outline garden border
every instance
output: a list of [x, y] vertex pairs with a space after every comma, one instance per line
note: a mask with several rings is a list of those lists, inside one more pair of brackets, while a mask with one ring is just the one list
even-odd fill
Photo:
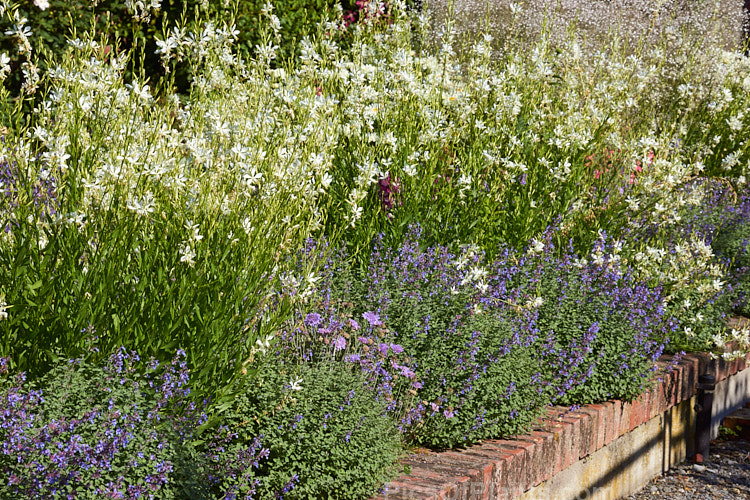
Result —
[[[409, 471], [386, 485], [376, 500], [514, 499], [533, 500], [539, 499], [588, 498], [615, 499], [632, 493], [652, 478], [693, 454], [698, 377], [704, 374], [714, 374], [717, 383], [712, 411], [711, 435], [716, 438], [721, 420], [750, 396], [750, 354], [734, 361], [714, 360], [705, 352], [684, 355], [654, 387], [631, 402], [616, 400], [587, 405], [577, 410], [560, 407], [551, 408], [530, 433], [509, 439], [487, 440], [470, 447], [439, 452], [420, 450], [410, 454], [401, 461]], [[663, 356], [658, 363], [663, 368], [674, 362], [674, 356]], [[750, 321], [732, 318], [730, 326]]]

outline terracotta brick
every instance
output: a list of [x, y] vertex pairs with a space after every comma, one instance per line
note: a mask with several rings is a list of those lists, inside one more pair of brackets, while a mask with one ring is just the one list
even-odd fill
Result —
[[698, 377], [701, 372], [700, 368], [701, 360], [692, 353], [684, 356], [682, 361], [689, 365], [690, 369], [690, 374], [689, 383], [691, 391], [687, 395], [684, 399], [689, 399], [693, 395], [698, 381]]
[[594, 424], [593, 420], [589, 414], [582, 411], [578, 410], [574, 412], [579, 422], [578, 459], [580, 459], [592, 453], [596, 443], [596, 437], [594, 434], [595, 430], [593, 426]]
[[588, 405], [578, 410], [589, 416], [590, 426], [590, 432], [591, 444], [588, 450], [589, 455], [604, 446], [605, 427], [606, 423], [601, 415], [603, 411], [602, 405]]
[[568, 413], [561, 421], [569, 426], [568, 432], [569, 434], [569, 444], [567, 448], [563, 450], [563, 468], [566, 468], [578, 461], [581, 453], [581, 442], [582, 440], [581, 425], [582, 416], [571, 413]]
[[384, 500], [434, 500], [440, 497], [441, 488], [436, 487], [429, 485], [425, 485], [420, 481], [410, 476], [403, 476], [397, 480], [392, 481], [387, 485], [388, 489], [382, 495], [376, 498]]
[[509, 463], [517, 459], [516, 455], [508, 452], [506, 448], [496, 440], [490, 440], [483, 443], [481, 447], [490, 449], [496, 458], [493, 480], [492, 480], [490, 493], [494, 494], [494, 498], [505, 500], [511, 500], [508, 491], [503, 485], [508, 484], [510, 480], [508, 476], [512, 475]]
[[669, 400], [669, 406], [670, 408], [680, 403], [681, 399], [682, 387], [684, 376], [685, 367], [678, 364], [675, 367], [672, 373], [672, 385], [670, 389]]
[[514, 439], [501, 442], [504, 450], [522, 450], [524, 454], [516, 454], [514, 460], [518, 461], [522, 464], [523, 472], [520, 485], [523, 491], [530, 488], [534, 480], [535, 470], [534, 458], [537, 452], [536, 447], [536, 442], [530, 439], [518, 440]]
[[740, 361], [738, 357], [737, 359], [733, 360], [731, 369], [730, 374], [734, 375], [735, 374], [739, 371]]
[[502, 449], [510, 456], [504, 460], [504, 464], [503, 469], [504, 473], [501, 479], [500, 487], [501, 491], [507, 492], [509, 498], [513, 498], [520, 495], [525, 490], [521, 488], [521, 483], [525, 481], [526, 477], [525, 465], [526, 450], [522, 448], [514, 448], [504, 445]]
[[451, 450], [442, 452], [439, 454], [442, 463], [453, 463], [457, 465], [462, 476], [467, 476], [472, 479], [482, 478], [486, 473], [489, 478], [492, 474], [492, 463], [487, 464], [487, 458], [478, 456], [467, 449], [468, 450]]
[[612, 401], [601, 403], [600, 421], [603, 422], [604, 434], [604, 438], [602, 447], [610, 443], [614, 438], [614, 404]]
[[656, 398], [651, 391], [648, 391], [643, 394], [643, 404], [640, 416], [638, 425], [642, 425], [648, 421], [650, 417], [651, 405], [657, 401], [651, 401], [656, 399]]
[[525, 441], [533, 444], [533, 447], [525, 449], [528, 453], [527, 470], [527, 489], [537, 485], [546, 480], [552, 477], [552, 467], [550, 464], [550, 458], [554, 452], [554, 435], [548, 432], [536, 431], [524, 436], [519, 436], [515, 441]]
[[628, 431], [631, 431], [644, 423], [648, 420], [650, 397], [649, 392], [645, 392], [633, 401], [632, 408], [631, 406], [630, 422]]
[[683, 359], [679, 363], [681, 368], [680, 389], [678, 397], [676, 401], [677, 404], [690, 398], [693, 394], [693, 389], [698, 379], [693, 380], [695, 371], [694, 365], [688, 360]]
[[572, 443], [573, 425], [569, 422], [565, 422], [563, 418], [558, 420], [549, 422], [547, 430], [554, 435], [555, 449], [555, 459], [553, 469], [556, 474], [567, 467], [573, 462], [572, 457]]
[[643, 401], [642, 396], [639, 396], [630, 403], [630, 412], [628, 416], [628, 430], [625, 432], [629, 432], [639, 426], [638, 421], [640, 417], [643, 412]]
[[616, 414], [615, 421], [617, 425], [617, 431], [615, 437], [615, 439], [625, 434], [629, 431], [630, 419], [630, 414], [632, 411], [632, 403], [628, 402], [620, 402], [620, 408], [619, 418]]
[[444, 482], [449, 483], [455, 482], [464, 479], [468, 479], [468, 476], [464, 475], [461, 470], [456, 468], [456, 464], [449, 464], [437, 462], [421, 463], [415, 464], [405, 460], [402, 463], [409, 465], [412, 472], [419, 470], [425, 470], [430, 471], [436, 474], [440, 474], [443, 478]]
[[669, 408], [668, 399], [668, 388], [667, 381], [666, 378], [663, 382], [656, 386], [656, 387], [652, 392], [652, 396], [649, 416], [649, 420], [665, 412]]
[[613, 409], [611, 437], [607, 440], [606, 444], [608, 444], [619, 437], [621, 433], [620, 431], [622, 423], [623, 407], [623, 402], [619, 400], [612, 400]]

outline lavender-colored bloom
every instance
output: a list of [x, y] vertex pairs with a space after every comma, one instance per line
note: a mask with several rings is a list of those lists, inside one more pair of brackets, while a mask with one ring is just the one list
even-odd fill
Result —
[[339, 336], [333, 341], [334, 351], [338, 351], [342, 350], [346, 348], [346, 340], [343, 336]]
[[310, 313], [306, 315], [305, 319], [305, 323], [309, 326], [314, 327], [320, 324], [322, 320], [321, 314], [317, 313]]
[[388, 350], [389, 348], [388, 344], [382, 343], [381, 342], [378, 346], [378, 350], [379, 352], [382, 356], [386, 356], [388, 354]]
[[367, 312], [363, 313], [363, 318], [368, 321], [368, 323], [372, 326], [378, 326], [382, 325], [379, 315], [373, 312]]

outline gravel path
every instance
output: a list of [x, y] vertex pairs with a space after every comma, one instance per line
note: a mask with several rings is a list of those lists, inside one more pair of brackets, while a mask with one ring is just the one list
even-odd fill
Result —
[[694, 465], [690, 462], [685, 462], [649, 482], [640, 491], [626, 498], [633, 500], [659, 499], [664, 500], [750, 500], [750, 442], [742, 440], [720, 441], [711, 443], [709, 459], [701, 466]]

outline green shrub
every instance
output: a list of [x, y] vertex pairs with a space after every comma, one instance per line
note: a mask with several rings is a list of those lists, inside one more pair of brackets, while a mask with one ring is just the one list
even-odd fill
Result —
[[590, 262], [570, 253], [559, 259], [538, 259], [532, 264], [533, 274], [540, 278], [534, 285], [542, 303], [538, 311], [537, 326], [551, 345], [543, 362], [548, 368], [547, 375], [552, 377], [552, 385], [558, 391], [554, 396], [557, 403], [567, 405], [593, 403], [611, 398], [630, 400], [647, 389], [652, 380], [656, 361], [662, 353], [669, 331], [660, 288], [651, 289], [644, 281], [633, 275], [632, 271], [619, 265], [620, 259], [618, 247], [600, 240], [594, 248]]
[[487, 283], [494, 283], [482, 293], [477, 290], [483, 285], [479, 276], [484, 268], [479, 255], [469, 250], [459, 258], [440, 246], [424, 248], [421, 230], [413, 226], [404, 245], [394, 249], [384, 247], [382, 239], [375, 244], [366, 274], [334, 275], [334, 296], [354, 302], [358, 314], [364, 317], [369, 330], [381, 330], [380, 346], [395, 341], [411, 359], [416, 382], [416, 417], [412, 411], [404, 428], [407, 438], [416, 444], [438, 448], [466, 445], [485, 439], [522, 432], [540, 415], [549, 400], [536, 351], [540, 346], [534, 327], [534, 313], [522, 308], [516, 310], [492, 296], [495, 289], [508, 287], [504, 300], [521, 300], [509, 285], [517, 269], [509, 262], [491, 268]]
[[[122, 349], [101, 366], [82, 360], [62, 361], [38, 382], [38, 389], [25, 381], [23, 375], [8, 377], [6, 360], [0, 360], [0, 401], [4, 410], [0, 418], [0, 473], [5, 479], [0, 483], [0, 498], [59, 498], [67, 494], [77, 494], [76, 498], [136, 498], [140, 495], [154, 494], [161, 498], [208, 498], [200, 480], [198, 453], [190, 444], [193, 412], [185, 405], [188, 392], [185, 364], [180, 359], [160, 370], [153, 363], [145, 374], [139, 373], [138, 357]], [[181, 407], [185, 415], [181, 418], [175, 418], [171, 412]]]
[[[253, 54], [256, 46], [263, 43], [263, 33], [268, 21], [260, 14], [268, 0], [227, 0], [220, 2], [208, 2], [201, 0], [161, 0], [158, 8], [129, 8], [128, 2], [121, 0], [103, 0], [93, 3], [86, 0], [50, 0], [47, 7], [41, 2], [22, 0], [11, 7], [17, 15], [12, 22], [5, 20], [0, 38], [0, 51], [8, 54], [13, 71], [7, 84], [17, 93], [23, 81], [20, 69], [26, 61], [33, 61], [44, 70], [48, 59], [58, 61], [68, 47], [68, 40], [90, 32], [107, 51], [116, 46], [118, 50], [138, 49], [131, 60], [129, 69], [132, 73], [150, 75], [153, 84], [164, 72], [157, 53], [156, 39], [163, 39], [163, 33], [182, 18], [189, 25], [198, 18], [205, 17], [226, 22], [233, 20], [239, 32], [237, 48]], [[276, 41], [279, 45], [278, 60], [294, 56], [298, 40], [316, 32], [318, 24], [328, 16], [334, 16], [335, 0], [279, 0], [273, 2], [280, 24], [282, 38]], [[188, 92], [188, 78], [181, 67], [176, 76], [176, 83], [182, 92]], [[358, 6], [345, 0], [342, 4], [345, 11]]]
[[385, 414], [385, 403], [376, 400], [375, 393], [363, 386], [365, 380], [344, 364], [324, 363], [314, 365], [284, 364], [280, 358], [272, 355], [242, 390], [238, 390], [238, 396], [221, 417], [226, 430], [239, 435], [236, 446], [242, 446], [259, 435], [269, 450], [269, 456], [255, 473], [259, 498], [272, 498], [274, 494], [283, 493], [284, 499], [309, 498], [362, 499], [372, 495], [396, 470], [396, 463], [400, 453], [401, 438], [391, 418]]

